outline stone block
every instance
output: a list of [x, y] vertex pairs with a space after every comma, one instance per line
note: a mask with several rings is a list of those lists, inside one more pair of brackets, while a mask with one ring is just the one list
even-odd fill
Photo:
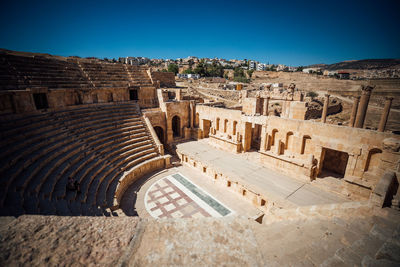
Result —
[[400, 264], [400, 246], [394, 242], [390, 241], [386, 241], [378, 251], [376, 254], [375, 258], [379, 260], [380, 259], [385, 259], [391, 261], [398, 262], [396, 263]]
[[389, 201], [388, 197], [392, 190], [393, 185], [394, 186], [396, 178], [394, 172], [386, 172], [380, 180], [373, 191], [371, 195], [370, 200], [371, 204], [372, 204], [379, 207], [383, 207]]

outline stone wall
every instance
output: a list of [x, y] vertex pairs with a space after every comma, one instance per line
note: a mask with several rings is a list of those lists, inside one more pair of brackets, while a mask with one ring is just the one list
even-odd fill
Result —
[[158, 81], [160, 82], [160, 86], [163, 87], [176, 87], [175, 78], [175, 76], [173, 72], [151, 72], [151, 78], [154, 84], [155, 83]]
[[[197, 105], [196, 110], [199, 120], [199, 127], [202, 132], [201, 136], [205, 136], [207, 130], [205, 126], [204, 120], [211, 121], [210, 133], [218, 138], [210, 138], [210, 144], [215, 140], [215, 145], [221, 147], [224, 139], [228, 148], [232, 142], [241, 142], [241, 151], [249, 151], [255, 125], [261, 125], [260, 158], [263, 163], [269, 167], [283, 173], [305, 179], [314, 179], [323, 174], [324, 154], [324, 149], [330, 149], [342, 152], [349, 156], [347, 161], [343, 160], [334, 165], [344, 165], [344, 180], [348, 181], [353, 184], [361, 185], [362, 190], [358, 193], [365, 197], [369, 190], [375, 186], [388, 165], [383, 161], [386, 154], [383, 142], [388, 137], [400, 140], [398, 136], [392, 134], [363, 129], [321, 123], [273, 116], [245, 116], [241, 111]], [[390, 162], [396, 162], [392, 158], [400, 159], [399, 152], [391, 153]], [[389, 168], [394, 169], [399, 169], [398, 163]], [[236, 124], [236, 133], [233, 134], [233, 123]], [[330, 165], [328, 156], [326, 164]]]
[[137, 165], [128, 173], [124, 173], [124, 175], [119, 179], [117, 187], [115, 191], [113, 205], [113, 209], [119, 208], [120, 201], [127, 188], [141, 177], [144, 175], [157, 170], [168, 167], [170, 155], [165, 155], [167, 156], [162, 156], [151, 159]]

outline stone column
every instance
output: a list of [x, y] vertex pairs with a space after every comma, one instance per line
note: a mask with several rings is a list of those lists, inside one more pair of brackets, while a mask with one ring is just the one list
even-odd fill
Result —
[[194, 111], [195, 105], [193, 100], [191, 100], [190, 103], [190, 128], [194, 128], [194, 123], [195, 115], [194, 116], [195, 109]]
[[262, 151], [266, 151], [266, 145], [268, 133], [267, 132], [267, 128], [264, 124], [262, 127], [261, 134], [261, 139], [260, 150]]
[[350, 127], [354, 127], [356, 117], [357, 113], [358, 106], [359, 104], [360, 96], [356, 96], [354, 100], [352, 109], [350, 119], [349, 125]]
[[263, 115], [268, 116], [269, 101], [270, 97], [266, 97], [265, 99], [264, 97], [263, 108]]
[[386, 97], [385, 105], [382, 113], [378, 129], [379, 132], [383, 132], [385, 129], [388, 118], [390, 111], [391, 106], [393, 98], [394, 97]]
[[356, 120], [355, 123], [355, 127], [358, 128], [363, 128], [367, 110], [371, 92], [373, 89], [373, 87], [369, 86], [362, 86], [362, 90], [360, 102], [357, 112]]
[[324, 104], [323, 108], [321, 121], [324, 123], [326, 122], [326, 118], [329, 104], [329, 99], [330, 95], [329, 94], [325, 94]]

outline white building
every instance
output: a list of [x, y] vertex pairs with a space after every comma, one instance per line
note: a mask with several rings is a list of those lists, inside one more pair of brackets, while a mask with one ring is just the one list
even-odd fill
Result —
[[178, 78], [187, 79], [198, 79], [200, 78], [200, 74], [182, 74], [178, 73], [177, 76]]
[[126, 64], [133, 65], [137, 65], [146, 64], [151, 61], [149, 60], [151, 59], [144, 57], [122, 57], [124, 58], [119, 58], [119, 62]]
[[316, 72], [320, 71], [320, 68], [304, 68], [303, 71], [303, 73], [307, 73]]
[[249, 64], [249, 69], [252, 70], [253, 70], [257, 68], [257, 63], [259, 62], [254, 61], [250, 61]]

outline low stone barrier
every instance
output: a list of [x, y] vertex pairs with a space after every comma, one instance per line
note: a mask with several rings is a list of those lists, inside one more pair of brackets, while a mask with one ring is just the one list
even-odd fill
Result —
[[128, 172], [124, 173], [124, 175], [119, 179], [118, 184], [116, 190], [114, 194], [113, 205], [112, 210], [118, 209], [123, 195], [130, 185], [137, 181], [141, 177], [149, 173], [160, 169], [169, 167], [171, 155], [166, 155], [164, 156], [160, 156], [143, 162], [139, 164], [132, 169]]
[[362, 214], [371, 214], [373, 208], [368, 201], [363, 202], [349, 202], [320, 205], [303, 206], [292, 209], [276, 209], [272, 210], [263, 217], [262, 224], [271, 224], [279, 221], [302, 220], [320, 218], [332, 218], [339, 215], [343, 216], [345, 214], [353, 215], [357, 213], [358, 215], [362, 216]]

